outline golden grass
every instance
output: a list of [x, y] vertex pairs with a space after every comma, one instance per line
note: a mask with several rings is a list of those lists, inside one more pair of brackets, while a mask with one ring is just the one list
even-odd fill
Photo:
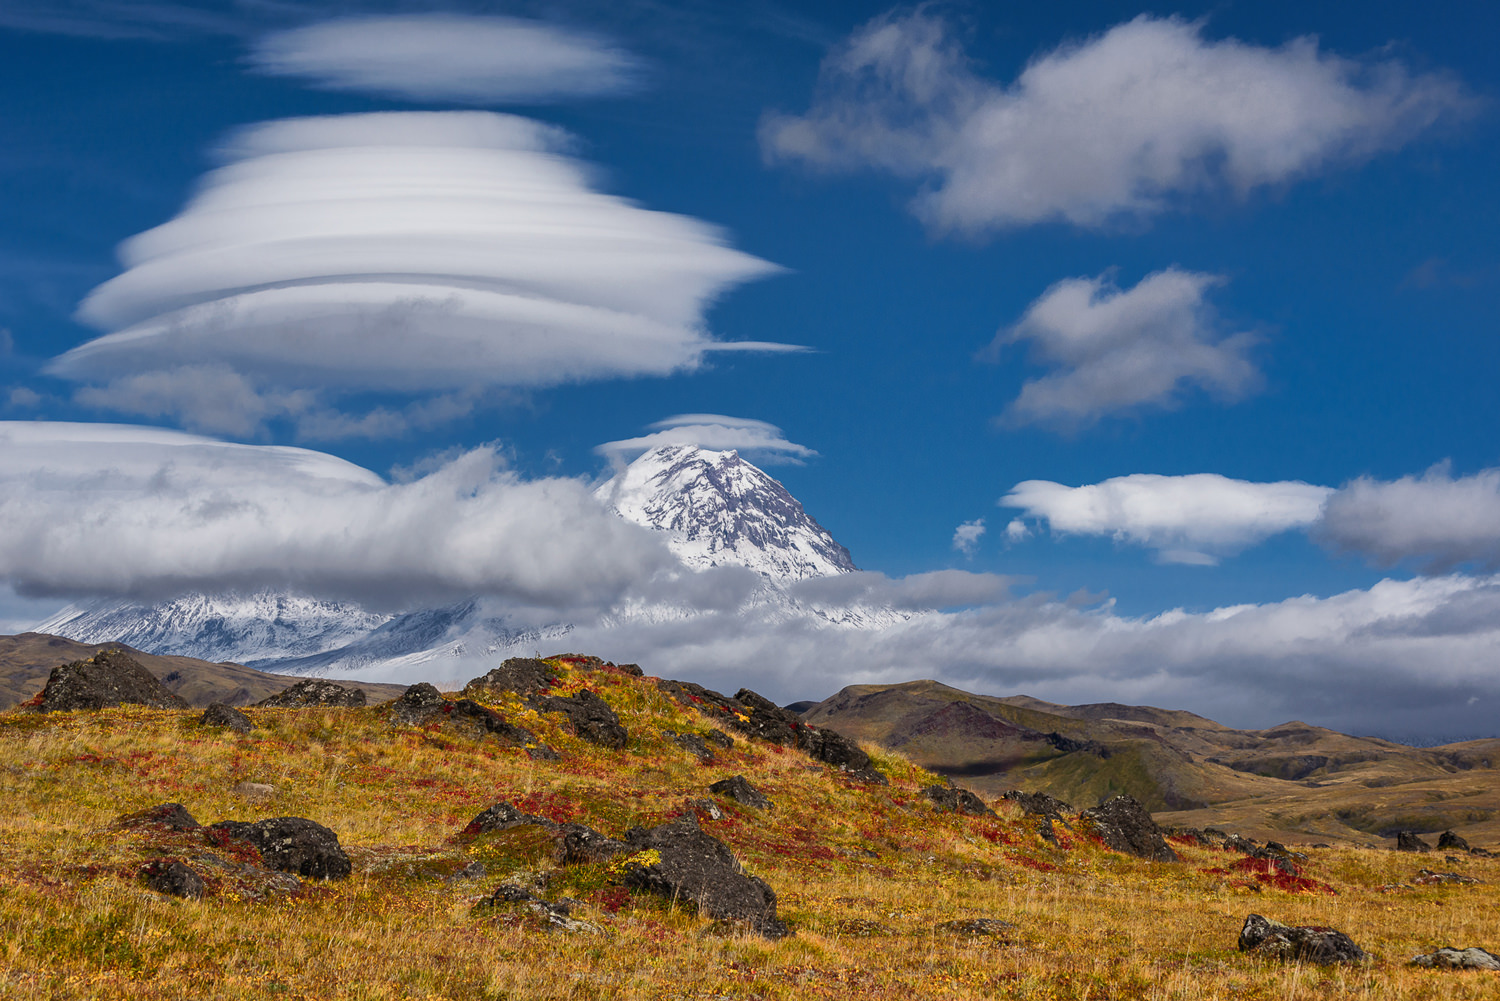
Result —
[[[1447, 999], [1500, 997], [1500, 974], [1416, 971], [1405, 960], [1441, 945], [1500, 947], [1500, 862], [1465, 858], [1457, 867], [1485, 883], [1382, 891], [1443, 858], [1349, 848], [1312, 850], [1307, 874], [1334, 887], [1335, 896], [1249, 887], [1239, 873], [1215, 873], [1237, 857], [1184, 846], [1182, 865], [1157, 865], [1105, 851], [1080, 837], [1065, 851], [1044, 844], [1028, 819], [1006, 812], [999, 821], [935, 814], [918, 793], [933, 778], [900, 757], [876, 755], [892, 786], [861, 787], [795, 753], [741, 742], [706, 768], [660, 735], [660, 729], [702, 730], [707, 724], [639, 679], [566, 671], [564, 690], [586, 683], [614, 705], [633, 737], [625, 752], [600, 751], [510, 699], [496, 706], [564, 753], [563, 762], [534, 762], [519, 752], [440, 730], [393, 730], [380, 710], [251, 710], [259, 730], [246, 738], [200, 730], [192, 713], [128, 710], [47, 716], [0, 713], [0, 997], [172, 999], [806, 998], [1267, 999]], [[726, 819], [703, 824], [776, 889], [795, 936], [776, 943], [726, 930], [664, 901], [625, 894], [607, 866], [554, 867], [533, 828], [460, 843], [452, 835], [499, 798], [617, 836], [627, 825], [659, 823], [706, 794], [707, 783], [740, 772], [778, 804], [769, 816], [726, 803]], [[310, 817], [336, 830], [356, 865], [350, 880], [309, 886], [295, 898], [260, 904], [225, 892], [191, 903], [151, 894], [134, 876], [143, 859], [188, 852], [192, 838], [110, 830], [113, 817], [166, 801], [182, 801], [202, 822], [287, 815]], [[1270, 964], [1235, 951], [1239, 925], [1253, 911], [1282, 921], [1339, 927], [1378, 958], [1366, 967], [1328, 969]], [[548, 933], [524, 913], [472, 912], [473, 904], [505, 878], [550, 878], [548, 894], [584, 899], [578, 915], [604, 929], [600, 935]], [[1015, 924], [1007, 942], [935, 931], [941, 921], [995, 917]], [[272, 799], [250, 803], [233, 790], [242, 780], [273, 785]], [[443, 879], [476, 859], [489, 869], [482, 880]]]

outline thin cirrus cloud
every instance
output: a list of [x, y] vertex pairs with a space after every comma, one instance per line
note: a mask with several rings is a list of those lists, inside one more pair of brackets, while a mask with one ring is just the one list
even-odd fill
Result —
[[1185, 390], [1195, 388], [1231, 401], [1258, 386], [1260, 374], [1250, 356], [1259, 339], [1252, 331], [1227, 332], [1207, 294], [1225, 281], [1219, 276], [1170, 268], [1148, 275], [1132, 288], [1120, 289], [1107, 274], [1092, 278], [1071, 278], [1056, 283], [1031, 304], [1018, 322], [1000, 332], [982, 357], [993, 359], [1008, 345], [1028, 343], [1036, 361], [1053, 366], [1055, 371], [1027, 382], [999, 420], [1005, 425], [1041, 424], [1070, 430], [1107, 416], [1178, 405]]
[[391, 609], [481, 593], [532, 607], [570, 609], [606, 607], [638, 583], [678, 564], [652, 535], [604, 511], [582, 481], [562, 478], [524, 480], [508, 469], [492, 447], [471, 450], [406, 483], [389, 483], [371, 471], [324, 453], [297, 448], [235, 444], [174, 431], [127, 425], [0, 421], [0, 580], [22, 595], [111, 596], [154, 599], [191, 591], [279, 589], [360, 600]]
[[1465, 563], [1491, 568], [1500, 567], [1500, 469], [1488, 469], [1469, 476], [1453, 477], [1447, 464], [1440, 464], [1420, 476], [1406, 476], [1390, 482], [1361, 477], [1348, 483], [1329, 499], [1322, 521], [1313, 534], [1322, 544], [1336, 551], [1359, 554], [1382, 566], [1411, 561], [1427, 573], [1446, 571]]
[[763, 462], [799, 463], [804, 459], [817, 457], [818, 453], [809, 447], [787, 440], [779, 427], [761, 420], [710, 414], [683, 414], [652, 423], [650, 434], [601, 444], [594, 449], [596, 453], [614, 462], [625, 461], [652, 449], [668, 445], [686, 444], [717, 451], [734, 450], [742, 451]]
[[447, 101], [468, 104], [545, 101], [623, 93], [637, 88], [641, 72], [640, 60], [598, 36], [543, 22], [512, 17], [451, 14], [347, 17], [274, 33], [259, 39], [250, 53], [250, 64], [261, 73], [305, 79], [318, 88], [376, 94], [416, 101]]
[[912, 208], [935, 231], [974, 235], [1050, 221], [1095, 228], [1121, 216], [1148, 217], [1202, 192], [1246, 193], [1395, 150], [1438, 123], [1468, 115], [1477, 102], [1461, 84], [1445, 74], [1411, 72], [1393, 58], [1355, 60], [1320, 50], [1316, 38], [1300, 37], [1273, 49], [1232, 39], [1206, 40], [1203, 23], [1142, 15], [1090, 38], [1039, 55], [1008, 85], [980, 76], [945, 21], [922, 8], [913, 13], [887, 13], [864, 26], [825, 60], [810, 111], [803, 115], [768, 114], [760, 131], [765, 157], [830, 170], [874, 168], [926, 183]]
[[592, 189], [586, 168], [566, 154], [568, 134], [533, 120], [478, 111], [381, 113], [284, 120], [246, 128], [221, 151], [226, 160], [176, 218], [121, 244], [124, 272], [91, 292], [79, 309], [79, 319], [109, 332], [52, 360], [50, 373], [133, 396], [127, 381], [153, 372], [152, 411], [205, 430], [235, 430], [228, 416], [203, 413], [201, 383], [206, 373], [234, 372], [267, 412], [239, 417], [241, 423], [309, 408], [303, 389], [320, 399], [360, 391], [474, 394], [493, 387], [528, 387], [693, 370], [717, 350], [790, 350], [786, 345], [715, 341], [704, 326], [703, 312], [728, 287], [778, 271], [776, 266], [732, 248], [719, 230], [695, 219], [649, 210]]
[[1261, 483], [1232, 479], [1216, 474], [1171, 475], [1133, 474], [1075, 488], [1042, 479], [1019, 482], [998, 502], [1001, 506], [1021, 509], [1025, 518], [1047, 523], [1054, 535], [1100, 536], [1155, 550], [1160, 562], [1212, 566], [1221, 559], [1288, 530], [1307, 530], [1318, 523], [1334, 489], [1296, 481]]

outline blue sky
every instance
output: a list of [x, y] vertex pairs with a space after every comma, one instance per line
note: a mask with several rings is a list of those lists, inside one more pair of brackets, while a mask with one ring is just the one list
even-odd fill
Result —
[[[598, 447], [683, 413], [767, 421], [816, 457], [751, 450], [866, 569], [894, 579], [946, 569], [1016, 577], [1012, 593], [1032, 603], [1085, 591], [1121, 620], [1356, 591], [1461, 580], [1465, 602], [1488, 601], [1500, 538], [1496, 427], [1500, 267], [1494, 10], [1488, 5], [1346, 4], [797, 4], [128, 4], [0, 3], [0, 87], [6, 92], [0, 209], [0, 420], [149, 424], [241, 443], [311, 448], [398, 481], [495, 442], [507, 482], [537, 484], [605, 473]], [[116, 246], [178, 216], [212, 171], [224, 199], [251, 198], [249, 172], [307, 198], [285, 223], [320, 238], [318, 209], [341, 198], [338, 150], [407, 128], [379, 112], [442, 112], [442, 136], [418, 139], [426, 169], [479, 191], [499, 171], [541, 169], [578, 219], [621, 241], [563, 245], [598, 261], [545, 279], [552, 327], [521, 357], [466, 360], [442, 307], [402, 329], [410, 355], [370, 339], [371, 311], [335, 319], [283, 252], [236, 258], [263, 217], [253, 211], [229, 234], [212, 206], [192, 212], [157, 269], [122, 267]], [[12, 620], [88, 592], [152, 596], [179, 585], [276, 583], [274, 552], [198, 573], [42, 574], [34, 563], [59, 549], [3, 547]], [[181, 335], [164, 316], [202, 292], [193, 271], [223, 249], [217, 287], [282, 294]], [[1466, 627], [1451, 692], [1474, 718], [1500, 690], [1487, 665], [1500, 638]], [[436, 267], [431, 256], [394, 247], [376, 264], [343, 232], [316, 252], [361, 275]], [[1137, 666], [1051, 690], [1063, 700], [1154, 694]], [[463, 259], [447, 295], [468, 296], [478, 277], [509, 289], [520, 265]], [[1048, 676], [976, 663], [952, 678], [994, 691]], [[290, 330], [303, 320], [345, 330], [318, 356]], [[525, 137], [479, 138], [488, 112], [524, 117]], [[1450, 648], [1387, 654], [1417, 685], [1427, 656], [1452, 661]], [[359, 210], [330, 209], [333, 228], [382, 214], [378, 192]], [[475, 292], [475, 324], [521, 322]], [[639, 349], [616, 346], [620, 317], [643, 324]], [[707, 341], [799, 346], [804, 350], [704, 350]], [[268, 123], [327, 115], [295, 135]], [[91, 341], [160, 321], [151, 337]], [[249, 326], [234, 348], [214, 322]], [[599, 330], [578, 306], [615, 310]], [[373, 178], [409, 161], [366, 159]], [[526, 257], [522, 230], [495, 239]], [[1221, 714], [1242, 695], [1201, 699]]]

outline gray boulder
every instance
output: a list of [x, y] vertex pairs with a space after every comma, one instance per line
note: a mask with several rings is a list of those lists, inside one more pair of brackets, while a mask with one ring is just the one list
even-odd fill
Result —
[[126, 705], [138, 705], [156, 709], [187, 709], [190, 704], [168, 689], [132, 657], [120, 650], [107, 650], [88, 658], [54, 668], [50, 673], [37, 705], [40, 712], [106, 709]]
[[616, 750], [623, 749], [628, 741], [628, 732], [620, 723], [618, 716], [602, 698], [588, 689], [583, 689], [569, 697], [545, 696], [535, 699], [533, 703], [540, 712], [559, 712], [566, 715], [576, 735], [585, 741]]
[[1179, 858], [1166, 842], [1161, 829], [1141, 804], [1129, 795], [1120, 795], [1106, 801], [1081, 815], [1109, 849], [1160, 862], [1178, 862]]
[[408, 687], [402, 695], [390, 703], [390, 721], [393, 726], [421, 727], [435, 716], [443, 711], [449, 703], [434, 686], [428, 683], [418, 683]]
[[226, 704], [215, 702], [208, 707], [198, 721], [200, 726], [224, 729], [228, 729], [237, 733], [248, 734], [253, 730], [253, 723], [244, 713]]
[[347, 877], [353, 868], [334, 831], [311, 820], [294, 817], [281, 817], [252, 822], [222, 821], [208, 827], [207, 833], [211, 842], [222, 845], [232, 841], [246, 842], [255, 847], [268, 867], [277, 871], [321, 879], [339, 879]]
[[1441, 850], [1454, 850], [1471, 851], [1470, 846], [1466, 840], [1451, 830], [1446, 830], [1440, 835], [1437, 847]]
[[712, 794], [725, 796], [744, 805], [755, 809], [770, 811], [773, 807], [772, 802], [741, 775], [736, 775], [711, 784], [708, 788]]
[[1238, 950], [1286, 961], [1307, 962], [1323, 965], [1364, 962], [1370, 957], [1346, 935], [1334, 929], [1317, 926], [1289, 926], [1252, 913], [1246, 919], [1238, 940]]
[[331, 707], [348, 708], [358, 708], [366, 705], [367, 698], [364, 690], [345, 686], [322, 678], [310, 678], [298, 682], [283, 691], [257, 702], [256, 707], [275, 708]]
[[625, 874], [626, 885], [694, 906], [704, 917], [741, 923], [769, 939], [781, 939], [791, 932], [776, 915], [776, 894], [762, 879], [745, 875], [727, 845], [701, 830], [696, 815], [690, 811], [675, 820], [650, 829], [632, 828], [624, 838], [636, 852], [655, 850], [661, 859], [648, 865], [630, 865]]
[[1074, 812], [1069, 804], [1043, 792], [1025, 792], [1018, 790], [1011, 790], [1003, 793], [1002, 798], [1017, 805], [1028, 815], [1047, 817], [1060, 821], [1067, 815]]
[[975, 816], [996, 817], [995, 813], [985, 805], [983, 801], [970, 790], [952, 786], [934, 785], [922, 789], [923, 794], [941, 811], [958, 813]]
[[1432, 850], [1432, 846], [1421, 839], [1414, 831], [1399, 831], [1396, 836], [1396, 851], [1411, 852], [1428, 852]]
[[532, 658], [510, 658], [483, 676], [473, 679], [466, 684], [462, 694], [471, 698], [483, 698], [489, 692], [508, 691], [526, 695], [549, 688], [556, 675], [555, 669], [544, 661]]
[[141, 878], [150, 889], [156, 892], [186, 899], [200, 899], [204, 893], [205, 885], [201, 877], [182, 862], [170, 859], [158, 859], [147, 862], [140, 871]]
[[199, 830], [202, 826], [181, 803], [169, 802], [120, 816], [110, 826], [116, 829], [157, 828], [178, 832]]
[[1430, 954], [1418, 955], [1409, 961], [1409, 965], [1437, 969], [1467, 969], [1491, 971], [1500, 971], [1500, 956], [1478, 947], [1459, 949], [1443, 947]]

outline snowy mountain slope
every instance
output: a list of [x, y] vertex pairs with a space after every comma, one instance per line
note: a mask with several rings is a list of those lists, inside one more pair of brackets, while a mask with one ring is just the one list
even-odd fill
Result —
[[[529, 654], [561, 642], [575, 627], [571, 623], [519, 621], [479, 599], [387, 616], [370, 612], [357, 605], [267, 591], [251, 595], [189, 595], [153, 606], [117, 601], [71, 607], [34, 628], [89, 643], [119, 641], [149, 652], [179, 654], [299, 674], [359, 673], [365, 677], [444, 675], [461, 661]], [[626, 520], [665, 534], [668, 546], [684, 564], [682, 575], [717, 567], [745, 567], [760, 575], [739, 610], [768, 621], [810, 620], [820, 625], [853, 628], [881, 627], [912, 617], [888, 608], [862, 605], [829, 607], [793, 599], [785, 588], [794, 582], [856, 571], [849, 552], [812, 518], [783, 485], [732, 451], [716, 452], [685, 444], [649, 450], [596, 490], [596, 497]], [[661, 625], [709, 614], [689, 603], [635, 598], [593, 623], [604, 629]]]
[[627, 521], [668, 534], [668, 547], [688, 566], [695, 569], [725, 565], [744, 566], [780, 583], [855, 571], [849, 552], [816, 522], [780, 483], [732, 451], [710, 451], [691, 445], [668, 445], [644, 453], [611, 480], [598, 487], [594, 495]]

